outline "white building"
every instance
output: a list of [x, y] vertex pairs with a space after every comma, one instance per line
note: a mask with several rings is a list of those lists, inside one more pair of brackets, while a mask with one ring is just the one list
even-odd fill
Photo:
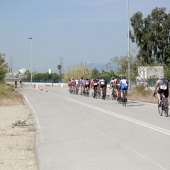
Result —
[[19, 70], [19, 73], [24, 74], [26, 71], [27, 70], [23, 68]]
[[162, 75], [163, 77], [164, 75], [164, 70], [163, 66], [155, 66], [151, 67], [147, 66], [149, 67], [141, 66], [139, 67], [138, 68], [138, 77], [140, 77], [142, 79], [157, 78]]
[[137, 85], [142, 85], [147, 86], [149, 85], [147, 81], [149, 79], [154, 78], [156, 79], [160, 76], [164, 76], [164, 70], [163, 66], [152, 66], [154, 67], [146, 66], [148, 67], [144, 66], [140, 66], [139, 68], [138, 66], [138, 77], [136, 77], [136, 81]]

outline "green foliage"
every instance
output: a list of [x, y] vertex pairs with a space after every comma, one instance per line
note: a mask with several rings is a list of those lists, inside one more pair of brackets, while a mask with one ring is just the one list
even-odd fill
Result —
[[10, 84], [0, 83], [0, 98], [6, 98], [11, 96], [12, 92], [14, 92], [13, 86]]
[[164, 67], [164, 75], [169, 82], [170, 80], [170, 64]]
[[136, 43], [139, 48], [139, 53], [138, 51], [137, 59], [140, 60], [142, 65], [148, 64], [150, 65], [154, 65], [155, 63], [160, 64], [166, 64], [170, 63], [170, 39], [169, 35], [170, 29], [170, 13], [165, 13], [166, 9], [164, 8], [156, 8], [152, 10], [151, 14], [144, 18], [141, 12], [138, 12], [133, 15], [131, 19], [131, 25], [133, 29], [134, 30], [130, 32], [130, 37], [132, 41], [132, 42]]
[[113, 77], [116, 77], [115, 73], [113, 72], [115, 71], [112, 71], [108, 72], [104, 72], [102, 76], [103, 77], [109, 79]]
[[61, 65], [59, 65], [56, 67], [60, 70], [61, 69]]
[[91, 69], [92, 77], [93, 78], [97, 78], [101, 76], [100, 70], [99, 72], [95, 67], [92, 71]]
[[106, 64], [109, 65], [113, 63], [116, 63], [118, 66], [118, 70], [116, 74], [114, 72], [110, 73], [114, 76], [111, 77], [119, 77], [123, 76], [128, 77], [128, 64], [130, 64], [130, 72], [131, 78], [132, 80], [135, 79], [136, 75], [137, 77], [137, 69], [138, 63], [136, 59], [137, 58], [135, 58], [131, 56], [130, 58], [126, 56], [122, 57], [113, 57], [110, 62], [111, 63]]
[[5, 64], [5, 61], [3, 57], [6, 55], [1, 53], [0, 54], [0, 83], [4, 82], [5, 80], [5, 75], [7, 72], [7, 64]]
[[57, 74], [55, 73], [48, 74], [50, 73], [37, 73], [39, 74], [34, 74], [33, 77], [33, 79], [56, 79], [61, 77]]
[[6, 92], [4, 90], [0, 89], [0, 97], [2, 97], [6, 96]]

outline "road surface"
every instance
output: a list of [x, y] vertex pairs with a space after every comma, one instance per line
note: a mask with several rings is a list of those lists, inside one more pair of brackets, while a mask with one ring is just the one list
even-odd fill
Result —
[[34, 118], [37, 131], [36, 140], [36, 147], [40, 170], [170, 170], [170, 117], [159, 116], [156, 105], [152, 104], [142, 103], [134, 101], [128, 101], [127, 106], [125, 107], [109, 98], [105, 100], [77, 95], [69, 94], [67, 87], [48, 87], [48, 93], [45, 88], [43, 91], [30, 87], [25, 87], [20, 90], [22, 94], [23, 94], [32, 113]]

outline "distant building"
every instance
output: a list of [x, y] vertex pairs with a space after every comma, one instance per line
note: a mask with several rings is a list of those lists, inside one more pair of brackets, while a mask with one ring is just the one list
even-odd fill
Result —
[[142, 79], [157, 78], [161, 75], [164, 75], [164, 70], [163, 66], [155, 66], [151, 67], [147, 66], [148, 67], [143, 66], [139, 66], [141, 67], [138, 67], [138, 76]]
[[136, 77], [136, 81], [137, 85], [141, 85], [148, 86], [148, 82], [146, 82], [150, 79], [156, 79], [160, 76], [162, 76], [160, 75], [164, 76], [164, 70], [163, 66], [152, 66], [154, 67], [146, 66], [141, 66], [139, 67], [138, 68], [138, 77]]
[[27, 70], [23, 68], [19, 70], [19, 73], [24, 74], [26, 71]]
[[50, 70], [49, 68], [49, 74], [53, 73], [52, 72], [51, 68]]

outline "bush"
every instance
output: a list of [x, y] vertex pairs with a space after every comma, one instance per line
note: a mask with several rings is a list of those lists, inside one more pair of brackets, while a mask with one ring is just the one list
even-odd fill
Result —
[[152, 92], [144, 87], [145, 86], [139, 85], [141, 86], [137, 86], [133, 88], [133, 92], [137, 93], [135, 94], [138, 95], [144, 96], [151, 95]]
[[15, 90], [14, 89], [12, 85], [10, 85], [2, 84], [1, 82], [0, 87], [0, 100], [1, 98], [0, 106], [5, 105], [14, 105], [23, 103], [23, 96]]

